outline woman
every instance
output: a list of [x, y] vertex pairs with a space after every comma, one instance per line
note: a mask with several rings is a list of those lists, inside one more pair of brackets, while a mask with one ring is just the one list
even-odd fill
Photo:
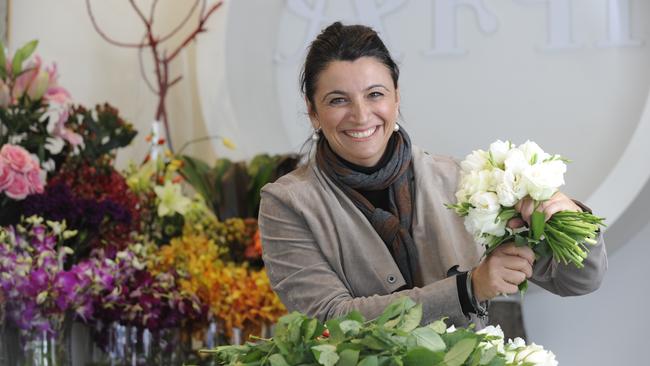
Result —
[[[337, 22], [326, 28], [311, 45], [305, 61], [301, 82], [309, 116], [314, 129], [315, 151], [310, 157], [308, 164], [264, 187], [259, 218], [266, 267], [273, 287], [289, 310], [297, 310], [323, 320], [339, 316], [356, 309], [369, 318], [374, 318], [391, 302], [401, 296], [408, 296], [423, 306], [423, 324], [447, 315], [451, 323], [462, 326], [472, 322], [483, 325], [486, 319], [486, 302], [499, 294], [517, 292], [517, 285], [527, 278], [550, 291], [564, 296], [585, 294], [598, 288], [606, 268], [606, 255], [602, 240], [592, 248], [582, 270], [559, 264], [548, 258], [536, 260], [531, 248], [503, 245], [486, 258], [482, 258], [482, 250], [465, 230], [462, 220], [443, 205], [454, 201], [459, 172], [459, 164], [450, 158], [430, 155], [411, 144], [408, 134], [397, 123], [400, 99], [398, 84], [399, 70], [380, 38], [372, 29], [359, 25], [345, 26]], [[561, 210], [581, 210], [577, 204], [559, 192], [539, 208], [549, 217]], [[533, 211], [531, 201], [524, 201], [517, 206], [526, 221]], [[520, 220], [508, 223], [512, 228], [525, 224]]]

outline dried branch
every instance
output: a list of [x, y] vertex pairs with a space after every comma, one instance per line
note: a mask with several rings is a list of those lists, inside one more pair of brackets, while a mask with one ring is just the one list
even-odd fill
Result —
[[147, 20], [142, 12], [135, 3], [135, 1], [133, 0], [129, 0], [129, 2], [143, 22], [149, 28], [151, 27], [151, 23]]
[[[153, 85], [147, 76], [144, 66], [143, 56], [143, 52], [144, 48], [140, 48], [138, 54], [139, 65], [141, 74], [145, 82], [148, 87], [154, 94], [159, 95], [159, 91], [155, 89]], [[143, 37], [144, 40], [147, 37], [146, 34]]]
[[[179, 31], [189, 20], [194, 12], [194, 11], [199, 3], [199, 0], [195, 0], [194, 4], [186, 16], [177, 27], [172, 30], [171, 32], [164, 36], [160, 38], [159, 42], [163, 42], [169, 39]], [[203, 2], [203, 4], [205, 4], [205, 0]]]
[[169, 57], [164, 59], [167, 63], [172, 60], [179, 54], [181, 50], [189, 44], [198, 34], [204, 32], [205, 30], [203, 27], [208, 18], [224, 3], [221, 1], [212, 6], [201, 18], [197, 27], [177, 48]]
[[[182, 75], [178, 76], [171, 80], [169, 74], [170, 62], [179, 55], [184, 48], [201, 33], [207, 31], [204, 27], [209, 17], [222, 5], [222, 0], [207, 8], [207, 0], [195, 0], [189, 11], [182, 21], [168, 33], [162, 37], [157, 37], [153, 31], [154, 19], [158, 0], [153, 0], [148, 19], [134, 0], [128, 1], [145, 27], [145, 33], [140, 43], [130, 43], [117, 41], [109, 37], [99, 26], [92, 11], [90, 0], [86, 0], [87, 10], [94, 28], [102, 38], [111, 44], [122, 47], [139, 48], [138, 58], [140, 71], [148, 88], [158, 96], [158, 104], [155, 115], [156, 119], [162, 121], [165, 127], [168, 146], [173, 151], [166, 105], [166, 99], [170, 87], [174, 86], [182, 80]], [[198, 22], [195, 29], [169, 54], [166, 49], [160, 50], [161, 44], [175, 35], [187, 24], [199, 5], [201, 5]], [[157, 83], [157, 87], [148, 79], [144, 65], [143, 54], [144, 48], [149, 48], [153, 59], [154, 71]]]
[[135, 48], [141, 48], [148, 47], [148, 44], [144, 43], [130, 43], [118, 41], [115, 40], [106, 35], [99, 26], [95, 18], [91, 8], [90, 0], [86, 0], [87, 12], [94, 28], [101, 37], [109, 43], [120, 47]]

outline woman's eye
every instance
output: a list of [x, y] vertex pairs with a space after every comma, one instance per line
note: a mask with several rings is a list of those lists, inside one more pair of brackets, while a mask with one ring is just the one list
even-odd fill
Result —
[[336, 105], [341, 104], [345, 102], [345, 99], [341, 97], [337, 97], [330, 100], [329, 104], [332, 105]]
[[377, 98], [383, 96], [383, 93], [376, 91], [375, 92], [371, 92], [369, 95], [370, 98]]

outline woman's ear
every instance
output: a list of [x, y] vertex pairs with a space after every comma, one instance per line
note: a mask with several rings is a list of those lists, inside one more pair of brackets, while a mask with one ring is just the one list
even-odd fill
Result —
[[310, 118], [311, 123], [313, 128], [316, 129], [320, 128], [320, 124], [318, 121], [317, 114], [315, 109], [313, 105], [308, 99], [309, 98], [305, 97], [305, 101], [309, 118]]
[[398, 116], [399, 118], [400, 110], [400, 101], [401, 99], [400, 92], [399, 88], [396, 88], [395, 92], [396, 106], [397, 113], [396, 120]]

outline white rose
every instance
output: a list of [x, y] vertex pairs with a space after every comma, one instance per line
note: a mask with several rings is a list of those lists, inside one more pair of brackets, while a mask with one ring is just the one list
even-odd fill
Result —
[[465, 196], [471, 196], [478, 192], [492, 190], [493, 182], [492, 175], [490, 171], [484, 170], [477, 171], [475, 170], [463, 176], [460, 183], [460, 189], [458, 190], [465, 191]]
[[510, 171], [514, 174], [520, 174], [524, 169], [530, 165], [528, 160], [526, 158], [524, 153], [518, 148], [513, 148], [507, 152], [504, 162], [504, 169]]
[[465, 159], [460, 163], [462, 170], [468, 173], [473, 171], [477, 171], [485, 169], [489, 167], [488, 157], [489, 157], [488, 153], [482, 150], [474, 150], [471, 154], [467, 155]]
[[476, 332], [476, 334], [484, 334], [497, 337], [504, 338], [504, 334], [500, 326], [501, 325], [494, 326], [490, 325]]
[[522, 171], [522, 181], [525, 185], [529, 195], [535, 200], [540, 201], [548, 199], [557, 191], [560, 186], [564, 185], [564, 174], [566, 171], [566, 164], [559, 160], [556, 160], [530, 166]]
[[493, 173], [493, 178], [496, 184], [496, 191], [499, 202], [502, 206], [509, 207], [514, 206], [517, 202], [528, 194], [525, 184], [523, 184], [521, 177], [515, 174], [510, 170], [503, 171], [499, 170], [495, 170]]
[[544, 348], [533, 343], [532, 344], [519, 350], [516, 355], [514, 361], [524, 363], [530, 363], [537, 366], [557, 366], [558, 364], [554, 354], [552, 352], [544, 350]]
[[501, 208], [496, 194], [492, 192], [478, 192], [471, 196], [469, 201], [474, 208], [470, 210], [465, 219], [465, 226], [468, 231], [473, 234], [475, 238], [479, 243], [484, 244], [481, 238], [482, 234], [488, 234], [498, 236], [504, 235], [506, 223], [500, 220], [496, 221]]
[[490, 145], [488, 150], [490, 155], [492, 156], [493, 161], [497, 166], [501, 166], [504, 162], [508, 152], [512, 148], [512, 144], [508, 141], [497, 140]]
[[497, 337], [497, 339], [485, 340], [480, 343], [478, 347], [484, 350], [487, 350], [496, 347], [497, 352], [501, 354], [505, 354], [504, 341], [504, 334], [500, 326], [498, 324], [496, 327], [490, 325], [476, 332], [478, 334], [485, 334], [493, 337]]
[[545, 152], [534, 142], [528, 140], [523, 144], [519, 146], [518, 145], [518, 149], [522, 151], [527, 161], [531, 163], [534, 157], [535, 162], [537, 163], [541, 162], [550, 157], [550, 155]]

